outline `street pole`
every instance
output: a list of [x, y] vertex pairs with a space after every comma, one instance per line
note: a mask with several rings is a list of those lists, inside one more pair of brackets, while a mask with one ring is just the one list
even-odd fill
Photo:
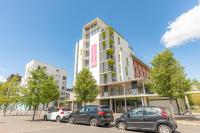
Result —
[[125, 89], [126, 85], [124, 84], [122, 84], [124, 90], [124, 94], [125, 106], [125, 112], [127, 112], [127, 107], [126, 94], [126, 89], [125, 91], [126, 87]]
[[144, 78], [142, 82], [143, 84], [143, 93], [146, 94], [145, 87], [144, 80]]
[[192, 116], [192, 112], [190, 106], [187, 94], [185, 94], [185, 99], [187, 107], [189, 114], [189, 116]]

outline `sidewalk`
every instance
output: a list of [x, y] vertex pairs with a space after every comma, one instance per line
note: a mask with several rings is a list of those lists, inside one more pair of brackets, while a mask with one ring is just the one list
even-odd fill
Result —
[[176, 117], [176, 122], [179, 124], [181, 124], [193, 126], [200, 126], [200, 115], [195, 115], [191, 116], [185, 115], [179, 115], [174, 117]]

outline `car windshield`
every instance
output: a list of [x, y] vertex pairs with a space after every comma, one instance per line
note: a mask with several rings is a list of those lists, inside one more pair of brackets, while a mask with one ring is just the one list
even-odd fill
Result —
[[51, 107], [50, 112], [58, 112], [59, 110], [59, 108], [52, 108]]
[[111, 112], [111, 111], [110, 107], [106, 106], [102, 106], [101, 109], [101, 111], [107, 112]]

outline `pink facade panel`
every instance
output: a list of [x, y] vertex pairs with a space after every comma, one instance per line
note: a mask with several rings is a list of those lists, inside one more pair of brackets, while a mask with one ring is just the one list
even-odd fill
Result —
[[97, 65], [97, 44], [93, 44], [91, 48], [91, 67], [96, 67]]

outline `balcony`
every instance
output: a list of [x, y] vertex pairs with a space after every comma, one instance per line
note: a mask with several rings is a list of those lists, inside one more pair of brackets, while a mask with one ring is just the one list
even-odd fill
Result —
[[100, 74], [100, 84], [105, 84], [110, 83], [117, 82], [116, 76], [116, 72], [112, 71], [107, 71], [105, 72]]
[[125, 92], [124, 94], [124, 89], [122, 88], [118, 89], [120, 88], [114, 89], [116, 88], [112, 89], [108, 89], [108, 92], [106, 92], [102, 91], [100, 95], [100, 97], [107, 97], [120, 96], [137, 95], [144, 94], [143, 90], [140, 88], [135, 89], [127, 88], [126, 87]]
[[111, 60], [115, 61], [115, 54], [113, 53], [115, 53], [114, 49], [108, 48], [110, 49], [105, 50], [107, 51], [100, 52], [100, 62], [105, 62], [103, 61]]
[[105, 40], [104, 40], [100, 42], [100, 52], [111, 48], [112, 49], [114, 49], [114, 40], [110, 38]]
[[116, 72], [116, 68], [115, 63], [113, 60], [108, 60], [108, 61], [100, 63], [100, 72], [101, 74], [109, 72]]

